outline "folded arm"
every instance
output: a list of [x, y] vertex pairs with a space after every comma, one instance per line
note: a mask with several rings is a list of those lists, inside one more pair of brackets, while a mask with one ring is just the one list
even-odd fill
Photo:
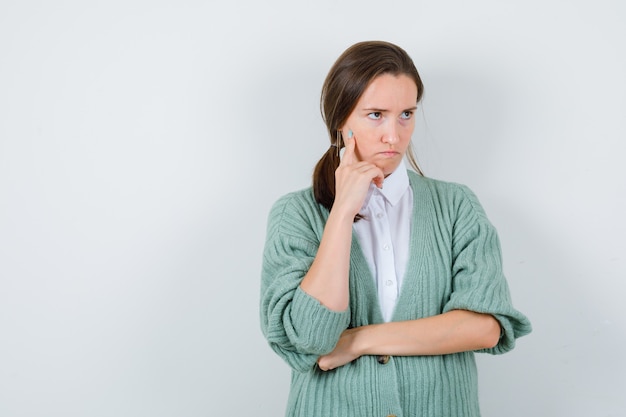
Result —
[[499, 323], [492, 315], [477, 313], [465, 310], [454, 310], [446, 313], [431, 317], [406, 321], [375, 324], [346, 330], [342, 335], [336, 347], [330, 354], [318, 358], [318, 366], [324, 370], [334, 369], [364, 355], [385, 355], [402, 356], [439, 355], [490, 348], [498, 343], [501, 331]]

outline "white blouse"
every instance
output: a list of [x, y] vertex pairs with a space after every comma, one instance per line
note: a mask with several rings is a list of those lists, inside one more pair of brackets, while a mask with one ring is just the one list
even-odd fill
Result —
[[413, 204], [413, 197], [404, 161], [392, 174], [385, 178], [382, 190], [371, 184], [362, 208], [359, 213], [365, 217], [356, 222], [353, 227], [360, 245], [376, 282], [378, 293], [378, 298], [384, 320], [390, 321], [399, 295], [409, 255], [409, 242]]

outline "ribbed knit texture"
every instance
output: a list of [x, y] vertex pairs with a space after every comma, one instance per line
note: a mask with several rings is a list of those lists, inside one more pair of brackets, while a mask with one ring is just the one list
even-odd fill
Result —
[[[410, 417], [479, 417], [477, 374], [473, 352], [436, 356], [393, 357], [383, 366], [372, 356], [365, 356], [332, 371], [324, 372], [316, 367], [318, 357], [332, 351], [341, 333], [347, 328], [383, 322], [377, 296], [375, 281], [353, 233], [350, 266], [350, 306], [346, 312], [332, 312], [300, 289], [299, 285], [314, 259], [329, 212], [316, 203], [311, 188], [286, 195], [277, 201], [270, 212], [263, 260], [261, 294], [261, 328], [271, 347], [292, 369], [292, 381], [286, 416], [292, 417]], [[507, 284], [503, 273], [498, 237], [474, 194], [465, 186], [425, 178], [408, 171], [414, 198], [414, 211], [411, 225], [410, 258], [393, 318], [398, 321], [427, 317], [458, 309], [493, 314], [501, 324], [502, 334], [498, 345], [483, 352], [499, 354], [514, 348], [515, 339], [529, 333], [532, 327], [525, 316], [513, 308]]]

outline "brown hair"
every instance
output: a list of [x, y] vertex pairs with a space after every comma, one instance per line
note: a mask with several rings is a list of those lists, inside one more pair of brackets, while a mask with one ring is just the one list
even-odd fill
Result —
[[[313, 190], [317, 202], [330, 210], [334, 202], [335, 196], [335, 172], [340, 162], [338, 151], [344, 144], [339, 129], [345, 122], [354, 109], [363, 92], [375, 78], [383, 74], [406, 75], [415, 81], [417, 88], [416, 104], [421, 100], [423, 93], [423, 85], [413, 61], [403, 49], [391, 43], [380, 41], [368, 41], [355, 44], [350, 47], [339, 57], [331, 68], [323, 84], [320, 102], [320, 109], [329, 134], [331, 145], [327, 151], [315, 166], [313, 177]], [[421, 175], [423, 174], [417, 163], [413, 150], [410, 145], [407, 152], [410, 165]]]

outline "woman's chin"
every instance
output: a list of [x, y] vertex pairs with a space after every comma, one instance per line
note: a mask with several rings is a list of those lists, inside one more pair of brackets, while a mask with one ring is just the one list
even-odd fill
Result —
[[380, 160], [379, 162], [375, 164], [376, 166], [382, 170], [385, 177], [386, 177], [393, 173], [398, 167], [400, 165], [400, 161], [395, 162], [395, 160], [392, 164], [391, 161], [385, 161], [382, 164]]

